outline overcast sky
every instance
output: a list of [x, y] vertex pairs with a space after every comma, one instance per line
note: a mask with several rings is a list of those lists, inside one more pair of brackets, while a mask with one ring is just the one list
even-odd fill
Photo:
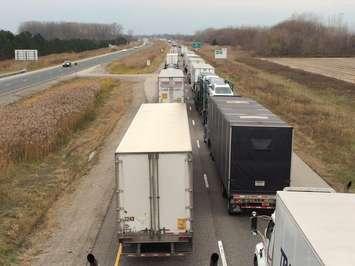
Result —
[[192, 33], [203, 28], [244, 25], [271, 25], [289, 17], [294, 13], [310, 12], [319, 15], [325, 19], [329, 16], [342, 14], [344, 20], [351, 28], [355, 29], [355, 0], [174, 0], [54, 0], [1, 0], [0, 11], [0, 28], [15, 32], [21, 22], [30, 20], [49, 21], [68, 21], [108, 23], [117, 22], [123, 25], [126, 30], [132, 30], [136, 34], [167, 33]]

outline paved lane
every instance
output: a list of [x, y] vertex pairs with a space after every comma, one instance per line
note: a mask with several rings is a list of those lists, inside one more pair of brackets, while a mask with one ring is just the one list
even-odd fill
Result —
[[[252, 265], [253, 253], [255, 245], [259, 240], [251, 235], [250, 230], [249, 214], [234, 216], [230, 216], [227, 212], [225, 199], [222, 196], [221, 184], [218, 178], [214, 162], [210, 160], [209, 151], [203, 140], [203, 129], [199, 115], [196, 111], [192, 99], [191, 90], [187, 89], [188, 98], [187, 103], [193, 151], [193, 156], [194, 214], [193, 212], [194, 221], [193, 225], [194, 235], [193, 242], [194, 248], [192, 256], [188, 256], [183, 258], [121, 258], [122, 265], [167, 266], [179, 266], [183, 265], [200, 266], [204, 266], [209, 265], [209, 260], [211, 253], [216, 252], [221, 255], [221, 249], [218, 244], [223, 247], [226, 264], [236, 266], [247, 266]], [[93, 252], [97, 257], [101, 265], [113, 265], [117, 248], [117, 244], [114, 221], [114, 205], [112, 201], [101, 231], [98, 237], [99, 240], [94, 247]], [[325, 182], [310, 168], [298, 157], [294, 153], [291, 183], [298, 186], [315, 186], [322, 187], [326, 186]], [[224, 265], [220, 259], [220, 265]]]
[[35, 71], [30, 72], [0, 79], [0, 96], [17, 91], [22, 90], [29, 87], [37, 86], [43, 83], [81, 71], [87, 69], [96, 65], [109, 63], [113, 61], [130, 55], [150, 44], [139, 45], [139, 48], [135, 49], [131, 48], [126, 51], [118, 51], [113, 53], [76, 61], [78, 64], [77, 66], [73, 66], [69, 68], [64, 68], [61, 66], [57, 66]]

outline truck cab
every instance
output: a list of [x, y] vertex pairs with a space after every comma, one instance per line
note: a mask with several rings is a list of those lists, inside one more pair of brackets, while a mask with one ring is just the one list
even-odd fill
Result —
[[254, 266], [266, 266], [271, 265], [273, 255], [274, 237], [273, 230], [274, 232], [275, 222], [275, 213], [273, 213], [264, 232], [264, 240], [263, 242], [259, 242], [255, 247], [254, 256]]
[[209, 86], [209, 88], [208, 92], [209, 96], [233, 96], [234, 94], [232, 90], [228, 84], [224, 83], [224, 81], [221, 83], [214, 83]]

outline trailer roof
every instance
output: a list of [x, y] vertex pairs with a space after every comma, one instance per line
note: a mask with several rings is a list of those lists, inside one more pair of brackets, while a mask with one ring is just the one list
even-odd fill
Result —
[[278, 195], [285, 205], [299, 227], [324, 264], [328, 266], [347, 265], [355, 265], [355, 247], [354, 243], [355, 237], [355, 214], [354, 210], [355, 202], [355, 194], [345, 193], [328, 193], [306, 192], [293, 192], [279, 191]]
[[179, 69], [173, 68], [169, 68], [165, 69], [162, 69], [157, 77], [162, 78], [177, 77], [181, 77], [183, 78], [184, 76], [183, 71]]
[[270, 127], [291, 127], [277, 116], [271, 112], [263, 106], [255, 101], [249, 98], [242, 97], [236, 96], [214, 96], [210, 98], [211, 102], [217, 105], [224, 118], [229, 122], [231, 126], [247, 126]]
[[142, 104], [136, 115], [124, 136], [115, 153], [136, 153], [159, 152], [192, 152], [189, 127], [186, 106], [184, 103], [162, 103], [160, 104]]
[[191, 66], [194, 68], [208, 68], [213, 69], [215, 68], [211, 65], [204, 62], [192, 62]]

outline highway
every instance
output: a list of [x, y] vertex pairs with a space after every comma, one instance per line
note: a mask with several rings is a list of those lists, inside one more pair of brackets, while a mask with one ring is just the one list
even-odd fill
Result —
[[130, 55], [140, 49], [141, 49], [149, 44], [144, 43], [136, 49], [132, 48], [126, 49], [126, 51], [119, 51], [76, 61], [78, 65], [67, 68], [63, 68], [61, 65], [47, 68], [13, 76], [0, 79], [0, 96], [19, 91], [31, 87], [37, 86], [50, 81], [69, 75], [76, 73], [100, 64], [104, 64], [109, 63], [113, 61]]
[[[220, 258], [220, 265], [247, 266], [252, 265], [253, 261], [253, 253], [255, 245], [260, 240], [250, 234], [249, 212], [242, 215], [230, 216], [227, 212], [225, 199], [222, 197], [221, 186], [216, 170], [214, 162], [210, 159], [209, 151], [203, 140], [203, 129], [199, 114], [196, 112], [192, 98], [191, 89], [188, 87], [186, 91], [187, 95], [187, 107], [189, 118], [191, 137], [193, 149], [193, 163], [194, 173], [193, 180], [194, 198], [193, 229], [194, 231], [193, 242], [194, 247], [192, 256], [182, 257], [154, 258], [129, 258], [123, 257], [121, 260], [121, 265], [163, 266], [167, 265], [172, 266], [184, 265], [203, 266], [209, 265], [209, 261], [211, 254], [215, 252], [225, 259], [225, 265]], [[115, 198], [113, 196], [102, 226], [97, 237], [92, 253], [96, 256], [100, 264], [109, 266], [114, 264], [116, 252], [118, 247], [117, 242], [115, 219]], [[328, 185], [310, 168], [295, 154], [293, 156], [292, 181], [292, 185], [302, 186], [327, 187]]]
[[[116, 229], [116, 211], [114, 187], [113, 153], [139, 106], [144, 102], [156, 102], [157, 97], [156, 74], [148, 76], [140, 75], [136, 77], [135, 101], [126, 113], [126, 117], [109, 137], [104, 147], [99, 161], [84, 180], [82, 186], [78, 189], [79, 193], [72, 198], [70, 206], [60, 209], [61, 216], [71, 217], [63, 223], [59, 222], [59, 228], [66, 228], [71, 221], [74, 225], [70, 229], [72, 233], [68, 235], [67, 230], [57, 230], [53, 235], [44, 245], [35, 265], [83, 265], [87, 252], [93, 253], [98, 260], [100, 266], [113, 266], [118, 248]], [[193, 151], [193, 196], [194, 200], [193, 219], [193, 228], [194, 232], [193, 241], [193, 255], [184, 257], [148, 258], [130, 258], [122, 257], [120, 265], [174, 266], [183, 265], [204, 266], [208, 265], [211, 254], [215, 252], [220, 255], [220, 265], [247, 266], [253, 263], [253, 253], [255, 245], [260, 240], [250, 233], [249, 213], [231, 216], [227, 212], [225, 200], [222, 196], [221, 184], [219, 180], [215, 165], [209, 155], [209, 151], [203, 140], [203, 129], [199, 115], [195, 109], [190, 86], [186, 86], [186, 100]], [[128, 55], [135, 51], [130, 50], [83, 61], [76, 68], [66, 69], [59, 67], [26, 75], [26, 79], [32, 78], [29, 87], [38, 82], [45, 82], [80, 70], [84, 70]], [[294, 153], [292, 162], [291, 185], [296, 186], [328, 187], [325, 182]], [[87, 197], [97, 197], [97, 195], [106, 203], [104, 204], [100, 201], [91, 202], [84, 209], [82, 203], [84, 198], [86, 203], [90, 201]], [[101, 194], [91, 194], [96, 190], [92, 179], [100, 180], [100, 186]], [[25, 76], [20, 77], [16, 76], [10, 80], [20, 82]], [[95, 213], [95, 217], [87, 217], [91, 213]], [[51, 249], [54, 242], [56, 249]], [[116, 78], [122, 78], [118, 74]], [[17, 88], [25, 88], [19, 85]], [[11, 88], [16, 90], [16, 86]]]

